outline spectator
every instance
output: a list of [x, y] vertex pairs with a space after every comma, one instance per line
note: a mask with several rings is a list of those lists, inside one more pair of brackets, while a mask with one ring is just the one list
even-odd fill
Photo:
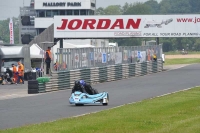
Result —
[[46, 49], [46, 55], [45, 59], [46, 65], [46, 74], [49, 75], [50, 68], [51, 60], [52, 60], [51, 53], [51, 47], [48, 47], [47, 51]]
[[15, 84], [18, 79], [17, 72], [17, 67], [13, 64], [12, 63], [13, 73], [13, 77]]
[[157, 56], [154, 52], [153, 59], [155, 61], [157, 61]]
[[18, 64], [19, 65], [18, 68], [18, 73], [17, 71], [18, 75], [18, 79], [16, 84], [19, 84], [20, 80], [22, 81], [22, 84], [24, 84], [24, 68], [23, 63], [22, 65], [19, 61]]

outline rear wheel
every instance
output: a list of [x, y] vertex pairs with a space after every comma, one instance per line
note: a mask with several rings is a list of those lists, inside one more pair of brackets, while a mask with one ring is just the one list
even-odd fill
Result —
[[84, 104], [75, 104], [75, 106], [84, 106]]

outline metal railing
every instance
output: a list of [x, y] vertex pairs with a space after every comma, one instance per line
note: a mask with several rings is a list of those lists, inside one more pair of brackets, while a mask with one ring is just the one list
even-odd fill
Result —
[[152, 46], [134, 46], [114, 47], [107, 47], [87, 48], [67, 48], [59, 49], [58, 47], [57, 51], [54, 56], [56, 59], [53, 64], [54, 65], [53, 70], [56, 71], [67, 71], [71, 70], [88, 68], [99, 67], [121, 64], [129, 64], [139, 62], [144, 62], [153, 60], [153, 55], [156, 54], [158, 60], [162, 58], [162, 45], [154, 45]]

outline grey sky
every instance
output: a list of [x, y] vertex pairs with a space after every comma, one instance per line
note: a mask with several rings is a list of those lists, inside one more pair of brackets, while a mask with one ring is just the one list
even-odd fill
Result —
[[[19, 13], [19, 7], [22, 7], [23, 5], [23, 1], [25, 6], [29, 6], [30, 2], [30, 0], [4, 0], [0, 0], [0, 20], [4, 20], [10, 17], [18, 17]], [[97, 8], [100, 7], [104, 7], [104, 8], [110, 5], [124, 5], [126, 1], [128, 3], [140, 2], [144, 2], [148, 0], [96, 0], [97, 4]], [[158, 0], [156, 1], [160, 1], [162, 0]]]

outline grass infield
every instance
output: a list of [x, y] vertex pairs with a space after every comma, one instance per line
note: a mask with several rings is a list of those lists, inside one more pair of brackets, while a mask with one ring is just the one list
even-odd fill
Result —
[[[175, 51], [172, 51], [168, 52], [164, 52], [165, 55], [180, 55], [181, 54], [180, 50], [179, 52]], [[188, 51], [188, 54], [200, 54], [200, 51]]]
[[169, 65], [182, 64], [187, 64], [200, 63], [200, 59], [196, 58], [182, 58], [178, 59], [165, 59], [165, 61], [164, 65]]

